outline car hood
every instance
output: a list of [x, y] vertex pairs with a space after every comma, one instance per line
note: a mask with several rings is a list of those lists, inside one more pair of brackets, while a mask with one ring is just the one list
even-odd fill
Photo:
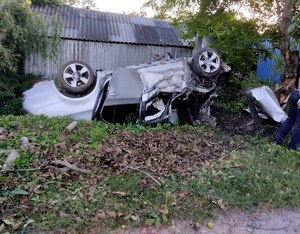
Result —
[[38, 83], [32, 88], [28, 90], [23, 93], [23, 100], [22, 104], [23, 108], [26, 113], [31, 114], [37, 115], [42, 114], [46, 115], [50, 117], [57, 116], [63, 116], [67, 115], [79, 120], [91, 120], [93, 110], [98, 93], [100, 79], [98, 79], [95, 87], [93, 91], [87, 95], [83, 97], [73, 98], [75, 97], [68, 97], [59, 92], [56, 87], [54, 81], [45, 81]]
[[60, 99], [59, 95], [57, 95], [55, 86], [53, 81], [43, 81], [36, 84], [32, 88], [28, 90], [23, 93], [23, 107], [24, 111], [30, 114], [41, 114], [43, 109], [48, 106], [58, 104], [56, 103], [62, 102], [62, 99]]

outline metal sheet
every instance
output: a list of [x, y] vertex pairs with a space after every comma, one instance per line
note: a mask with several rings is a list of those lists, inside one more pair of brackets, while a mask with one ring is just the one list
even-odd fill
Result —
[[272, 90], [267, 86], [260, 86], [262, 87], [255, 88], [250, 90], [250, 91], [255, 99], [259, 102], [264, 112], [273, 119], [278, 122], [283, 122], [287, 117], [286, 113], [284, 112], [276, 98]]
[[162, 55], [166, 54], [167, 52], [171, 52], [175, 58], [182, 57], [190, 57], [192, 52], [191, 48], [165, 47], [146, 45], [120, 44], [113, 43], [91, 42], [72, 40], [62, 40], [60, 48], [59, 56], [57, 61], [53, 61], [49, 59], [44, 60], [39, 54], [33, 54], [26, 57], [24, 67], [26, 73], [40, 74], [48, 77], [49, 78], [56, 78], [58, 70], [60, 66], [72, 60], [80, 60], [89, 64], [94, 71], [98, 69], [112, 69], [120, 66], [125, 67], [125, 66], [143, 63], [148, 63], [152, 62], [157, 54]]
[[125, 68], [118, 68], [112, 72], [112, 77], [108, 95], [107, 100], [104, 105], [107, 106], [114, 105], [116, 102], [118, 105], [127, 104], [140, 103], [142, 95], [143, 89], [142, 84], [140, 80], [139, 75], [135, 69]]
[[53, 16], [58, 14], [62, 22], [62, 38], [78, 40], [83, 40], [103, 42], [109, 42], [130, 43], [141, 44], [162, 45], [169, 46], [190, 47], [180, 40], [177, 32], [168, 22], [159, 20], [146, 18], [130, 15], [119, 14], [78, 8], [74, 8], [69, 6], [47, 7], [32, 6], [32, 11], [44, 14], [44, 17], [48, 23], [48, 26], [51, 27], [50, 23]]

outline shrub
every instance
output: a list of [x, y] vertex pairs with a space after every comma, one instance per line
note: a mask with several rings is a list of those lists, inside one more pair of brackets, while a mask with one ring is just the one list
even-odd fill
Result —
[[40, 76], [30, 75], [25, 75], [17, 73], [2, 73], [4, 74], [0, 74], [0, 115], [19, 115], [23, 114], [22, 107], [22, 93], [26, 90], [30, 88], [39, 78], [40, 80]]

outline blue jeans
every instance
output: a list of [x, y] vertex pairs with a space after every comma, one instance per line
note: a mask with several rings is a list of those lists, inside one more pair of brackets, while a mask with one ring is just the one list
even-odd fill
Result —
[[276, 144], [281, 144], [284, 138], [291, 130], [294, 127], [291, 140], [289, 143], [288, 148], [293, 150], [298, 148], [298, 144], [300, 141], [300, 109], [297, 108], [297, 103], [299, 99], [299, 91], [296, 89], [294, 89], [291, 94], [289, 108], [288, 117], [282, 124], [279, 129], [278, 129], [274, 139]]

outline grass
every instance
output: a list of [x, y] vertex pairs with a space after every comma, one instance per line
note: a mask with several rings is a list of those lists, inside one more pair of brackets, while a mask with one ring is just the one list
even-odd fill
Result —
[[[23, 169], [37, 168], [45, 164], [41, 170], [0, 173], [0, 204], [2, 211], [0, 224], [7, 232], [27, 232], [41, 230], [61, 230], [85, 233], [95, 230], [110, 230], [115, 228], [146, 225], [154, 225], [159, 228], [162, 224], [168, 224], [174, 218], [184, 219], [189, 218], [196, 222], [213, 217], [216, 211], [220, 209], [241, 208], [247, 210], [251, 210], [263, 207], [271, 209], [285, 207], [300, 208], [300, 156], [298, 152], [290, 151], [283, 147], [272, 144], [269, 139], [258, 135], [253, 137], [231, 137], [230, 141], [245, 147], [233, 149], [231, 153], [218, 159], [207, 161], [194, 175], [184, 180], [176, 174], [167, 176], [151, 174], [163, 184], [160, 186], [148, 176], [141, 172], [129, 169], [123, 172], [100, 167], [96, 164], [97, 154], [92, 152], [101, 152], [102, 144], [109, 138], [119, 137], [114, 134], [128, 129], [138, 139], [144, 134], [159, 132], [163, 134], [168, 131], [180, 132], [180, 134], [209, 134], [212, 139], [223, 140], [217, 136], [219, 130], [202, 127], [195, 127], [185, 126], [173, 128], [158, 125], [157, 129], [136, 125], [111, 125], [94, 122], [79, 122], [77, 128], [73, 132], [66, 134], [63, 129], [73, 120], [68, 118], [24, 117], [2, 116], [0, 120], [0, 126], [6, 129], [5, 137], [0, 142], [0, 149], [17, 149], [21, 156], [16, 162], [16, 168]], [[62, 173], [51, 162], [51, 157], [56, 157], [82, 161], [93, 170], [93, 174], [82, 174], [71, 171]], [[21, 151], [19, 141], [22, 136], [26, 136], [35, 147], [33, 151]], [[7, 156], [2, 154], [0, 158], [1, 166]], [[192, 149], [194, 144], [192, 138], [190, 142], [186, 142]], [[65, 145], [56, 145], [65, 141]]]
[[230, 158], [225, 161], [215, 163], [208, 172], [201, 173], [207, 179], [201, 183], [206, 191], [213, 191], [214, 196], [224, 199], [224, 201], [232, 206], [248, 209], [264, 206], [273, 208], [290, 207], [299, 207], [300, 203], [299, 190], [300, 192], [300, 185], [299, 181], [300, 177], [299, 163], [300, 163], [299, 153], [289, 151], [277, 145], [270, 144], [259, 146], [256, 150], [252, 150], [241, 155], [239, 152], [235, 152]]

